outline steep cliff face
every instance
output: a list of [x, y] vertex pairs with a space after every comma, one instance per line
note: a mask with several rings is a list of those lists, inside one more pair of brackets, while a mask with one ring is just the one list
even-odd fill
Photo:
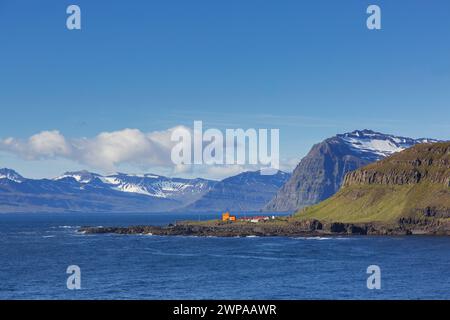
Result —
[[423, 182], [427, 182], [449, 186], [450, 180], [450, 151], [448, 143], [436, 143], [434, 144], [423, 144], [406, 150], [394, 157], [387, 158], [375, 164], [369, 165], [362, 169], [351, 172], [345, 176], [343, 186], [379, 184], [392, 185], [396, 185], [415, 184]]
[[450, 142], [443, 143], [420, 144], [375, 163], [346, 174], [343, 186], [336, 195], [314, 206], [304, 209], [297, 213], [298, 217], [345, 222], [402, 222], [417, 223], [432, 218], [446, 219], [450, 218]]
[[315, 204], [335, 194], [339, 188], [346, 173], [377, 160], [370, 158], [362, 158], [354, 154], [346, 144], [342, 144], [338, 138], [330, 138], [318, 144], [314, 145], [310, 152], [301, 161], [294, 171], [292, 176], [289, 181], [285, 184], [271, 201], [263, 208], [268, 211], [291, 211], [309, 205]]
[[350, 133], [339, 134], [313, 146], [310, 152], [301, 161], [294, 171], [292, 176], [269, 203], [263, 209], [269, 211], [292, 211], [307, 206], [315, 204], [332, 196], [338, 191], [342, 184], [345, 174], [356, 169], [379, 160], [417, 144], [437, 141], [430, 139], [414, 139], [395, 136], [367, 130], [358, 130]]

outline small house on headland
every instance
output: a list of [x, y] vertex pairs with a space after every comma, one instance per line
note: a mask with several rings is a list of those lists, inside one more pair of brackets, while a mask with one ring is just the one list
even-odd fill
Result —
[[239, 220], [240, 221], [256, 223], [263, 221], [272, 220], [270, 219], [275, 219], [275, 216], [258, 216], [246, 217], [236, 218], [236, 216], [230, 214], [229, 211], [225, 211], [227, 212], [222, 213], [222, 221], [224, 222], [235, 221]]
[[229, 211], [224, 212], [226, 213], [222, 213], [222, 221], [226, 222], [227, 221], [236, 221], [236, 216], [232, 215], [230, 215]]

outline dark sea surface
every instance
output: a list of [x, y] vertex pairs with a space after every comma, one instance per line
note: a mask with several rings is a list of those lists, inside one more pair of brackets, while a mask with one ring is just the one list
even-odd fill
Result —
[[[450, 237], [372, 237], [260, 238], [256, 237], [234, 238], [165, 237], [145, 235], [86, 235], [76, 232], [80, 226], [121, 226], [145, 224], [159, 225], [186, 219], [198, 219], [198, 215], [160, 214], [0, 214], [0, 299], [450, 299]], [[81, 290], [69, 290], [66, 285], [67, 277], [66, 270], [69, 265], [78, 265], [81, 269]], [[381, 269], [381, 290], [368, 290], [366, 283], [368, 276], [366, 272], [369, 265], [378, 265]], [[211, 215], [202, 215], [202, 219], [217, 218]]]

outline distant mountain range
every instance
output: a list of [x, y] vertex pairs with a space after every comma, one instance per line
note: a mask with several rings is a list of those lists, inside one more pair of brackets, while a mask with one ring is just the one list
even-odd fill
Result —
[[186, 204], [199, 198], [213, 187], [216, 183], [216, 181], [198, 178], [194, 179], [170, 178], [158, 175], [152, 174], [135, 175], [131, 174], [119, 173], [112, 175], [104, 176], [86, 171], [78, 172], [67, 172], [61, 176], [53, 179], [59, 181], [69, 178], [75, 179], [82, 187], [86, 185], [93, 185], [117, 191], [145, 195], [152, 197], [170, 199], [178, 201], [182, 204]]
[[220, 210], [228, 209], [232, 211], [258, 211], [273, 197], [281, 186], [290, 178], [291, 174], [280, 171], [273, 175], [261, 175], [259, 171], [248, 171], [223, 180], [214, 185], [211, 190], [206, 193], [198, 200], [182, 209], [191, 212], [214, 212]]
[[142, 175], [130, 175], [119, 173], [114, 175], [104, 176], [86, 171], [68, 172], [54, 179], [26, 179], [12, 169], [0, 169], [0, 212], [147, 212], [166, 211], [185, 206], [198, 199], [212, 188], [218, 182], [199, 178], [194, 179], [169, 178], [162, 176], [150, 174]]
[[369, 130], [357, 130], [349, 133], [339, 134], [313, 146], [310, 152], [303, 158], [294, 171], [292, 176], [269, 203], [263, 209], [267, 211], [292, 211], [307, 206], [315, 204], [330, 197], [336, 193], [342, 184], [345, 174], [420, 143], [437, 142], [437, 140], [424, 138], [420, 139], [415, 139], [376, 132]]
[[290, 175], [282, 172], [271, 176], [262, 175], [258, 172], [246, 172], [219, 182], [200, 178], [193, 179], [171, 178], [153, 174], [133, 175], [122, 173], [105, 176], [87, 171], [67, 172], [60, 176], [53, 179], [27, 179], [11, 169], [0, 169], [0, 213], [11, 212], [163, 212], [176, 210], [202, 212], [208, 211], [213, 212], [227, 209], [234, 210], [258, 210], [273, 197], [281, 185], [286, 182]]

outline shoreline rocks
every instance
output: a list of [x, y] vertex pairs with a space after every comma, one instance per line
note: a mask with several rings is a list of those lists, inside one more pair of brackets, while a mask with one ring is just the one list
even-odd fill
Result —
[[78, 230], [86, 234], [147, 234], [163, 236], [192, 236], [207, 237], [211, 236], [220, 237], [245, 237], [249, 236], [272, 237], [276, 236], [287, 237], [307, 237], [328, 236], [373, 235], [384, 236], [423, 235], [450, 235], [450, 221], [429, 221], [425, 220], [417, 221], [407, 220], [409, 219], [400, 220], [395, 224], [390, 225], [373, 223], [359, 223], [321, 222], [317, 220], [298, 220], [286, 219], [273, 222], [262, 222], [257, 224], [248, 222], [235, 222], [231, 223], [218, 221], [196, 222], [180, 222], [175, 225], [159, 226], [149, 226], [109, 227], [83, 227]]

